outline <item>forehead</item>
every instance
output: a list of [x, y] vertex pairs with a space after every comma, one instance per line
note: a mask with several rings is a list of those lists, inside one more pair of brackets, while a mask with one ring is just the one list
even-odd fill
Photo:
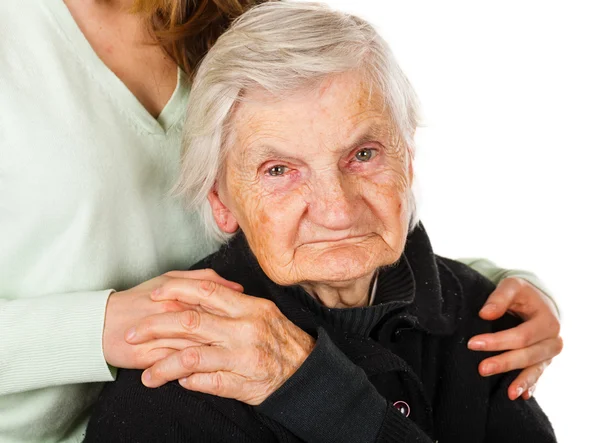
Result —
[[305, 141], [318, 139], [323, 144], [340, 142], [362, 127], [386, 135], [391, 131], [391, 122], [386, 113], [381, 95], [358, 73], [344, 73], [326, 79], [313, 87], [301, 89], [283, 97], [277, 97], [263, 90], [253, 90], [247, 92], [233, 114], [232, 123], [237, 148], [248, 147], [262, 140], [269, 139], [280, 139], [289, 142]]

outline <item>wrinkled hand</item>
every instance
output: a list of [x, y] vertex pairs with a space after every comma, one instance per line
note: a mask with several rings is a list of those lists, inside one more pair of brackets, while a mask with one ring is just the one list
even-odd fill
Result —
[[151, 293], [157, 288], [175, 284], [183, 280], [191, 282], [188, 286], [193, 293], [193, 285], [198, 283], [199, 279], [212, 280], [229, 287], [233, 290], [242, 291], [242, 287], [236, 283], [230, 282], [220, 277], [213, 270], [202, 270], [200, 271], [173, 271], [147, 281], [131, 289], [111, 294], [107, 303], [104, 329], [103, 334], [103, 350], [105, 359], [110, 365], [121, 368], [134, 369], [145, 369], [176, 351], [198, 344], [185, 339], [169, 338], [148, 341], [142, 344], [132, 345], [126, 341], [126, 332], [147, 317], [163, 313], [178, 312], [200, 308], [172, 300], [158, 301], [151, 300]]
[[287, 319], [271, 301], [242, 294], [212, 281], [199, 281], [200, 290], [189, 289], [190, 281], [181, 280], [164, 286], [152, 296], [154, 300], [163, 301], [174, 299], [182, 303], [201, 306], [201, 310], [189, 310], [182, 312], [170, 312], [148, 317], [137, 325], [134, 337], [129, 338], [130, 343], [138, 345], [149, 341], [165, 339], [171, 337], [203, 343], [204, 346], [191, 347], [172, 354], [155, 364], [144, 372], [142, 380], [147, 387], [158, 387], [169, 381], [178, 380], [182, 386], [188, 389], [222, 397], [233, 398], [251, 405], [258, 405], [281, 386], [302, 364], [314, 347], [314, 339]]
[[560, 335], [560, 323], [558, 313], [551, 299], [530, 283], [522, 279], [511, 277], [501, 281], [495, 291], [491, 294], [480, 312], [480, 317], [487, 320], [496, 320], [508, 312], [520, 317], [524, 322], [514, 328], [491, 334], [484, 334], [473, 337], [468, 344], [469, 349], [488, 351], [509, 351], [481, 361], [479, 371], [481, 375], [487, 376], [521, 368], [525, 368], [511, 384], [508, 391], [509, 398], [513, 400], [523, 395], [524, 400], [532, 396], [537, 381], [554, 357], [562, 351], [563, 343]]

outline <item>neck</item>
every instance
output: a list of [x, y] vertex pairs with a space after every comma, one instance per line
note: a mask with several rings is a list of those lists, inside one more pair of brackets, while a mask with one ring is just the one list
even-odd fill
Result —
[[310, 295], [329, 308], [342, 308], [363, 307], [368, 305], [370, 296], [369, 290], [375, 271], [367, 275], [358, 279], [346, 282], [324, 283], [306, 283], [301, 285]]

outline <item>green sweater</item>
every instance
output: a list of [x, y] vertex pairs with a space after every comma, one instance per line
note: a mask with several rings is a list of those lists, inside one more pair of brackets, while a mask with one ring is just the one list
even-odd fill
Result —
[[[123, 290], [169, 270], [186, 268], [213, 251], [198, 217], [185, 211], [181, 202], [167, 195], [177, 174], [182, 123], [189, 86], [181, 74], [176, 91], [158, 119], [154, 119], [115, 75], [97, 57], [71, 17], [62, 0], [0, 1], [0, 224], [0, 442], [81, 442], [89, 409], [104, 382], [111, 381], [114, 375], [103, 358], [102, 337], [106, 301], [111, 290]], [[489, 261], [470, 261], [470, 265], [497, 281], [513, 272], [495, 268]], [[532, 274], [516, 272], [531, 281]]]

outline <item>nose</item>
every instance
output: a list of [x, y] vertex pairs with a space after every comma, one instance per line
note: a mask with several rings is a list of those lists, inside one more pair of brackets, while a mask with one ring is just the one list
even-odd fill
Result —
[[343, 230], [352, 228], [359, 214], [359, 205], [360, 197], [356, 185], [352, 183], [338, 172], [336, 173], [321, 174], [313, 184], [313, 191], [309, 203], [308, 213], [310, 221], [315, 225], [332, 230]]

